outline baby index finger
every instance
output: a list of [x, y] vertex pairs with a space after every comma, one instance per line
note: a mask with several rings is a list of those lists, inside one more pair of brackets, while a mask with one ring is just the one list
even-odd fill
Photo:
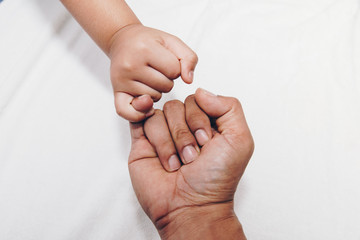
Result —
[[[114, 95], [115, 106], [117, 114], [127, 120], [131, 122], [139, 122], [143, 120], [147, 117], [152, 114], [154, 110], [153, 111], [152, 105], [148, 112], [145, 113], [140, 111], [137, 111], [131, 103], [133, 102], [134, 98], [132, 95], [122, 92], [115, 92]], [[141, 98], [140, 101], [142, 100]], [[135, 103], [137, 102], [136, 100]]]

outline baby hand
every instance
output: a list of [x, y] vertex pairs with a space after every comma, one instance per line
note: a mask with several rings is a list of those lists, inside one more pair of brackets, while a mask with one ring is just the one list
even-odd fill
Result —
[[173, 80], [181, 76], [184, 82], [190, 84], [193, 80], [193, 73], [198, 60], [197, 55], [184, 43], [178, 38], [167, 33], [138, 24], [132, 24], [121, 29], [113, 37], [110, 50], [111, 67], [110, 71], [111, 75], [111, 79], [114, 91], [116, 112], [122, 117], [132, 122], [137, 122], [141, 121], [154, 113], [153, 102], [160, 100], [163, 92], [167, 94], [174, 86]]

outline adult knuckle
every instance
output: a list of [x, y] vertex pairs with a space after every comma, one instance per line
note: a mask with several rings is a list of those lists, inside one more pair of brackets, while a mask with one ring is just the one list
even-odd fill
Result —
[[155, 109], [154, 114], [154, 116], [161, 116], [163, 114], [161, 110], [157, 109]]
[[171, 111], [172, 109], [176, 109], [178, 107], [182, 104], [179, 100], [173, 100], [166, 102], [163, 108], [164, 108], [164, 111], [167, 112]]
[[197, 111], [191, 110], [187, 111], [186, 114], [186, 119], [192, 122], [205, 122], [205, 113], [204, 113], [200, 110], [198, 109]]
[[174, 134], [174, 138], [177, 140], [185, 140], [189, 139], [189, 130], [182, 124], [178, 124], [174, 126], [174, 131], [173, 129]]
[[241, 103], [237, 98], [231, 97], [229, 99], [229, 103], [232, 109], [236, 111], [237, 111], [241, 110], [242, 112], [242, 107]]
[[158, 119], [163, 118], [163, 112], [161, 110], [157, 109], [155, 109], [154, 114], [147, 119], [151, 119], [149, 118], [153, 119]]
[[231, 97], [230, 100], [231, 104], [234, 105], [241, 106], [241, 104], [239, 100], [237, 98]]
[[160, 149], [161, 149], [161, 151], [164, 157], [169, 157], [167, 156], [171, 155], [171, 148], [172, 140], [171, 142], [166, 140], [167, 139], [161, 139], [161, 141], [157, 144], [157, 148]]
[[195, 98], [195, 96], [196, 95], [192, 94], [188, 96], [187, 96], [185, 100], [185, 104], [190, 104], [188, 103], [194, 102]]
[[204, 117], [204, 114], [198, 113], [193, 113], [193, 114], [186, 116], [187, 122], [190, 125], [196, 128], [205, 126], [210, 123], [208, 119]]

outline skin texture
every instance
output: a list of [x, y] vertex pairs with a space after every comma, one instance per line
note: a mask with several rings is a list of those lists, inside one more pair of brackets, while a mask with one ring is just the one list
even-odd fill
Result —
[[[142, 123], [130, 124], [132, 140], [132, 147], [129, 159], [129, 169], [134, 189], [140, 203], [144, 210], [156, 226], [162, 239], [246, 239], [241, 226], [233, 210], [233, 198], [239, 181], [253, 152], [254, 144], [240, 104], [235, 98], [216, 96], [204, 90], [198, 89], [195, 95], [187, 98], [182, 109], [180, 101], [171, 101], [168, 106], [164, 105], [164, 112], [156, 110], [154, 115]], [[199, 152], [194, 160], [190, 162], [183, 161], [180, 153], [179, 168], [171, 172], [164, 170], [169, 168], [168, 159], [189, 144], [197, 145]], [[207, 142], [203, 136], [197, 138], [195, 133], [201, 128], [207, 135]], [[176, 116], [168, 122], [166, 120], [172, 116]], [[210, 122], [215, 123], [211, 129]]]
[[[114, 92], [115, 106], [116, 110], [119, 115], [128, 120], [134, 122], [139, 122], [154, 113], [153, 104], [161, 98], [161, 94], [168, 92], [173, 88], [173, 80], [181, 76], [184, 82], [190, 84], [193, 80], [193, 73], [198, 60], [197, 55], [184, 43], [177, 37], [161, 31], [143, 26], [129, 7], [124, 0], [91, 0], [87, 1], [75, 0], [62, 0], [62, 2], [68, 10], [98, 45], [109, 57], [111, 61], [110, 72]], [[139, 99], [140, 95], [144, 98]]]

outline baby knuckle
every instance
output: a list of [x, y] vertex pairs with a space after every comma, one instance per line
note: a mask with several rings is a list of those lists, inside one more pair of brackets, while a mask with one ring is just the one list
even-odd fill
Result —
[[158, 92], [154, 93], [151, 95], [151, 99], [152, 98], [154, 102], [156, 102], [160, 100], [162, 96], [162, 94]]
[[167, 93], [171, 91], [174, 85], [173, 81], [169, 81], [169, 83], [165, 85], [164, 86], [163, 92]]
[[128, 59], [124, 59], [123, 61], [122, 59], [120, 66], [121, 66], [120, 69], [126, 71], [126, 72], [130, 72], [135, 71], [136, 67], [136, 64]]
[[190, 62], [194, 63], [195, 65], [198, 61], [198, 57], [196, 53], [194, 52], [191, 53], [193, 54], [190, 54], [188, 58]]
[[149, 52], [149, 48], [147, 43], [143, 41], [138, 41], [136, 44], [136, 50], [141, 53], [144, 54], [148, 53]]
[[179, 77], [180, 75], [181, 74], [179, 65], [175, 66], [174, 66], [168, 69], [167, 76], [167, 77], [171, 79], [175, 79]]

